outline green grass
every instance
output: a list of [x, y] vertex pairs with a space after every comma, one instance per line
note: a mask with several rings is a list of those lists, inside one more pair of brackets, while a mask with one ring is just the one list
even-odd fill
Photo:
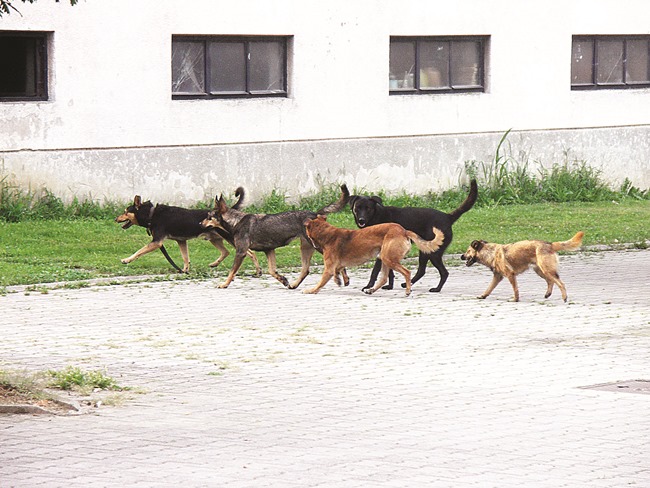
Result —
[[[475, 206], [454, 225], [454, 238], [447, 253], [462, 253], [474, 238], [503, 243], [526, 239], [566, 240], [579, 230], [585, 231], [584, 245], [631, 243], [643, 248], [650, 237], [650, 190], [640, 190], [627, 180], [617, 189], [604, 182], [600, 171], [589, 166], [586, 162], [565, 160], [547, 167], [531, 161], [528, 155], [513, 156], [505, 133], [497, 147], [492, 162], [467, 161], [465, 173], [478, 179], [479, 195]], [[75, 200], [67, 205], [49, 191], [31, 192], [19, 188], [5, 177], [0, 177], [0, 295], [10, 286], [66, 281], [75, 281], [72, 287], [85, 286], [83, 280], [137, 275], [164, 276], [173, 274], [183, 279], [224, 277], [232, 264], [234, 251], [216, 271], [207, 266], [216, 259], [217, 250], [205, 240], [190, 240], [191, 273], [187, 275], [177, 275], [160, 252], [150, 253], [126, 266], [119, 262], [150, 241], [145, 229], [134, 226], [125, 231], [112, 220], [125, 209], [126, 203], [83, 201]], [[273, 213], [297, 209], [316, 210], [338, 199], [341, 192], [337, 184], [321, 184], [320, 191], [297, 202], [289, 202], [283, 191], [277, 190], [246, 208], [248, 212]], [[450, 212], [467, 196], [468, 186], [459, 185], [441, 193], [388, 195], [373, 188], [386, 205], [431, 207]], [[278, 268], [283, 271], [300, 266], [298, 242], [277, 250]], [[341, 227], [356, 228], [351, 212], [347, 210], [329, 217], [331, 224]], [[177, 264], [182, 262], [176, 242], [166, 241], [166, 247]], [[242, 273], [252, 273], [252, 262], [246, 258]], [[198, 202], [196, 208], [210, 208], [213, 202]], [[265, 256], [258, 252], [261, 266], [266, 269]], [[354, 193], [370, 194], [364, 189], [349, 189]], [[316, 252], [313, 262], [322, 263], [321, 256]], [[533, 166], [538, 168], [534, 173], [529, 169]]]
[[[151, 240], [144, 228], [135, 227], [125, 230], [111, 220], [75, 219], [71, 220], [35, 220], [3, 224], [0, 233], [0, 288], [12, 285], [135, 275], [159, 275], [175, 274], [160, 252], [150, 253], [128, 265], [121, 264], [120, 259], [128, 256]], [[641, 243], [650, 238], [650, 200], [623, 199], [620, 203], [604, 202], [547, 203], [524, 205], [504, 205], [474, 208], [461, 217], [454, 226], [454, 239], [447, 253], [461, 253], [474, 238], [504, 242], [533, 238], [551, 240], [566, 240], [579, 230], [585, 231], [584, 245], [627, 243]], [[217, 255], [217, 250], [205, 240], [191, 240], [189, 244], [192, 269], [188, 278], [224, 277], [232, 263], [234, 251], [216, 271], [207, 266]], [[286, 247], [278, 249], [278, 265], [281, 270], [299, 266], [299, 245], [295, 242]], [[355, 228], [353, 217], [349, 210], [329, 216], [329, 221], [337, 226]], [[177, 246], [173, 241], [167, 241], [168, 252], [177, 263], [183, 263]], [[252, 274], [252, 263], [247, 258], [242, 269]], [[266, 272], [266, 262], [262, 253], [258, 253], [260, 263]], [[315, 253], [314, 262], [322, 263], [320, 254]], [[440, 208], [447, 211], [455, 207]]]

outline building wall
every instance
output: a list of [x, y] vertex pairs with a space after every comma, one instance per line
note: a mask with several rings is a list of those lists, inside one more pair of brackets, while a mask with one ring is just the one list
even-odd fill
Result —
[[[22, 12], [0, 18], [0, 30], [38, 30], [51, 32], [50, 101], [0, 104], [0, 170], [35, 188], [43, 185], [61, 196], [124, 199], [138, 193], [149, 199], [184, 204], [244, 185], [252, 198], [277, 187], [293, 195], [313, 191], [319, 184], [343, 181], [364, 189], [415, 192], [442, 189], [457, 181], [467, 159], [490, 160], [503, 133], [510, 128], [513, 151], [528, 151], [531, 158], [547, 165], [564, 161], [564, 153], [604, 169], [604, 175], [615, 182], [628, 176], [637, 187], [650, 188], [650, 89], [570, 91], [571, 36], [575, 34], [650, 34], [650, 4], [645, 0], [628, 0], [623, 4], [600, 0], [551, 0], [543, 2], [464, 0], [446, 3], [404, 0], [399, 5], [377, 0], [292, 1], [288, 0], [227, 2], [219, 0], [163, 0], [84, 1], [73, 7], [66, 3], [41, 2], [17, 6]], [[289, 98], [218, 100], [171, 100], [171, 34], [246, 34], [291, 35]], [[390, 35], [490, 35], [486, 93], [389, 96], [387, 80]]]

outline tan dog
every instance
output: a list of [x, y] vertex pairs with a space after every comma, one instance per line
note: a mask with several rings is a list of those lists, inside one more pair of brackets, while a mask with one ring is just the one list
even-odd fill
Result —
[[432, 253], [438, 250], [444, 241], [444, 234], [433, 226], [434, 240], [426, 241], [413, 232], [405, 230], [401, 225], [394, 223], [379, 224], [356, 230], [337, 228], [328, 223], [325, 216], [319, 214], [317, 218], [305, 221], [306, 233], [315, 248], [323, 253], [324, 269], [320, 282], [313, 288], [304, 293], [316, 293], [333, 277], [339, 284], [339, 275], [343, 276], [346, 286], [348, 281], [345, 272], [346, 267], [357, 266], [378, 257], [382, 261], [381, 276], [373, 288], [363, 290], [368, 294], [374, 293], [388, 281], [388, 271], [393, 270], [403, 274], [406, 284], [406, 297], [411, 293], [411, 275], [408, 269], [401, 265], [401, 261], [411, 249], [411, 242], [415, 243], [419, 250], [426, 253]]
[[558, 261], [556, 252], [576, 249], [581, 246], [584, 232], [580, 231], [576, 233], [572, 239], [562, 242], [548, 242], [537, 240], [528, 240], [504, 245], [478, 240], [473, 241], [467, 251], [461, 256], [461, 260], [466, 261], [466, 266], [472, 266], [476, 261], [490, 268], [493, 272], [493, 279], [485, 292], [477, 298], [483, 299], [490, 295], [495, 288], [502, 280], [504, 276], [510, 281], [514, 291], [513, 301], [519, 301], [519, 293], [516, 276], [522, 273], [532, 266], [533, 270], [546, 281], [548, 286], [545, 298], [550, 297], [554, 283], [560, 288], [563, 300], [567, 301], [566, 289], [558, 274]]

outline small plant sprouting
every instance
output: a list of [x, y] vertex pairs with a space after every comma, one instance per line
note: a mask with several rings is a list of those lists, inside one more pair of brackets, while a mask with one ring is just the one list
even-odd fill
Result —
[[47, 374], [50, 378], [49, 387], [65, 390], [72, 390], [76, 389], [85, 390], [92, 390], [98, 388], [102, 390], [114, 390], [119, 391], [127, 389], [118, 385], [114, 379], [97, 370], [95, 371], [85, 371], [78, 367], [69, 366], [61, 371], [52, 370], [48, 370]]

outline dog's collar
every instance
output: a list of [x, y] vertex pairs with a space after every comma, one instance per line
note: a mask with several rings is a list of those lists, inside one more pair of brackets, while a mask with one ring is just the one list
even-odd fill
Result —
[[149, 213], [147, 225], [148, 228], [152, 227], [151, 226], [152, 218], [155, 210], [155, 206], [152, 205], [151, 209]]

